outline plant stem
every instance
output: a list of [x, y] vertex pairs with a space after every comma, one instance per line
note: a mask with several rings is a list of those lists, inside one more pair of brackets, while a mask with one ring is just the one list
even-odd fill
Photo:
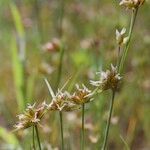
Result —
[[33, 149], [36, 150], [35, 146], [35, 142], [34, 133], [34, 125], [33, 127], [33, 132], [32, 130], [33, 136], [32, 134], [33, 138], [32, 136], [33, 140]]
[[60, 2], [59, 1], [60, 7], [59, 15], [58, 24], [58, 34], [60, 38], [62, 37], [63, 33], [63, 28], [62, 24], [63, 24], [64, 10], [65, 4], [65, 0], [59, 0]]
[[119, 44], [118, 48], [118, 52], [117, 65], [117, 69], [119, 67], [120, 59], [120, 54], [121, 48]]
[[104, 141], [102, 149], [103, 150], [107, 149], [106, 148], [107, 141], [109, 132], [110, 122], [111, 124], [111, 119], [113, 108], [114, 101], [115, 95], [115, 90], [113, 90], [112, 93], [112, 97], [109, 110], [109, 115], [106, 128], [105, 133]]
[[63, 129], [63, 121], [62, 112], [60, 110], [59, 114], [60, 118], [60, 123], [61, 137], [61, 149], [64, 150], [64, 142]]
[[[63, 31], [62, 27], [63, 25], [64, 10], [65, 4], [65, 0], [60, 0], [60, 9], [58, 21], [58, 25], [56, 26], [58, 26], [57, 30], [59, 38], [62, 39]], [[62, 68], [64, 53], [64, 47], [63, 43], [61, 44], [60, 55], [59, 61], [58, 72], [56, 86], [56, 91], [57, 89], [59, 86], [59, 85], [61, 78], [62, 72]]]
[[35, 127], [37, 138], [38, 143], [39, 147], [39, 150], [42, 150], [41, 147], [39, 135], [38, 130], [38, 128], [36, 124]]
[[138, 10], [138, 8], [134, 9], [136, 10], [133, 10], [131, 19], [129, 32], [128, 37], [129, 38], [127, 43], [126, 44], [123, 54], [121, 58], [121, 60], [119, 66], [119, 72], [121, 73], [124, 66], [125, 60], [126, 59], [129, 48], [130, 43], [133, 30], [136, 18]]
[[85, 104], [82, 104], [82, 125], [81, 138], [81, 150], [84, 150], [84, 114]]
[[61, 78], [62, 72], [63, 58], [64, 54], [64, 50], [63, 45], [60, 52], [60, 56], [58, 70], [57, 78], [56, 87], [56, 91], [59, 86]]

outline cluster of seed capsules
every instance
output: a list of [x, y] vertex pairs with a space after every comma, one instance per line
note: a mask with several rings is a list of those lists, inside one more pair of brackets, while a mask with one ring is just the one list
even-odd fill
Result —
[[111, 69], [106, 71], [107, 72], [102, 71], [100, 74], [100, 76], [99, 80], [95, 81], [90, 81], [91, 84], [95, 87], [96, 87], [96, 90], [89, 90], [83, 83], [81, 87], [77, 84], [76, 83], [76, 88], [72, 95], [68, 92], [66, 91], [62, 91], [64, 90], [64, 86], [62, 89], [59, 90], [59, 88], [56, 94], [55, 95], [50, 85], [47, 80], [45, 80], [48, 86], [48, 88], [51, 94], [52, 99], [49, 105], [44, 102], [41, 104], [37, 106], [35, 105], [37, 104], [30, 105], [29, 103], [24, 113], [19, 115], [18, 116], [19, 121], [18, 122], [15, 126], [16, 130], [25, 129], [32, 126], [39, 124], [44, 115], [50, 111], [73, 111], [79, 109], [82, 105], [91, 101], [94, 99], [94, 94], [98, 91], [102, 91], [110, 89], [116, 89], [121, 78], [118, 72], [117, 71], [117, 67], [115, 67], [112, 65], [111, 64]]

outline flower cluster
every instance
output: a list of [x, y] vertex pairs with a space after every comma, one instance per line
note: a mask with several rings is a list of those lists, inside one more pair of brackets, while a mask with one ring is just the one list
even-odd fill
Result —
[[66, 111], [71, 111], [77, 109], [77, 107], [71, 100], [70, 102], [69, 96], [70, 98], [70, 94], [67, 92], [58, 91], [56, 95], [53, 97], [52, 101], [49, 105], [49, 109], [51, 110]]
[[50, 104], [42, 103], [40, 107], [35, 108], [35, 104], [33, 105], [28, 105], [26, 111], [22, 114], [18, 115], [19, 119], [18, 123], [14, 126], [17, 130], [21, 129], [25, 129], [32, 126], [39, 124], [40, 121], [43, 116], [48, 110], [51, 111], [72, 111], [80, 108], [80, 105], [90, 102], [92, 99], [92, 95], [93, 95], [92, 91], [88, 89], [85, 85], [82, 84], [82, 88], [79, 87], [79, 85], [76, 85], [76, 91], [72, 94], [68, 93], [67, 91], [63, 92], [63, 89], [65, 86], [61, 89], [55, 94], [54, 93], [50, 85], [46, 79], [46, 83], [47, 85], [52, 98], [52, 102], [51, 100]]
[[112, 65], [111, 64], [111, 69], [106, 71], [107, 72], [101, 71], [103, 72], [97, 72], [100, 73], [100, 80], [96, 81], [91, 81], [91, 83], [92, 85], [97, 87], [101, 89], [102, 91], [110, 89], [115, 90], [118, 86], [118, 84], [121, 79], [121, 77], [117, 70], [117, 67], [115, 67]]
[[33, 105], [28, 104], [27, 108], [23, 114], [18, 115], [19, 120], [17, 124], [14, 127], [17, 129], [15, 130], [25, 129], [35, 125], [39, 124], [43, 116], [46, 112], [48, 110], [48, 106], [44, 101], [40, 106], [36, 108], [34, 103]]
[[126, 7], [128, 9], [135, 9], [142, 5], [145, 1], [146, 0], [122, 0], [120, 3], [120, 5], [122, 5]]
[[82, 84], [82, 88], [80, 88], [80, 87], [77, 83], [76, 86], [77, 91], [75, 91], [75, 92], [71, 97], [70, 99], [76, 104], [78, 105], [82, 105], [82, 104], [90, 102], [92, 99], [92, 95], [93, 95], [92, 91], [87, 88], [84, 84]]

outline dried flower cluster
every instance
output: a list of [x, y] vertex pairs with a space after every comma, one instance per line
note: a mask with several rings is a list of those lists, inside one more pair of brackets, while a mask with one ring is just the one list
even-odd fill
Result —
[[80, 105], [86, 103], [90, 102], [92, 99], [92, 95], [93, 95], [92, 91], [88, 89], [84, 84], [81, 89], [78, 84], [77, 86], [76, 84], [76, 91], [72, 94], [68, 93], [67, 91], [63, 92], [62, 91], [64, 87], [60, 90], [58, 88], [58, 91], [55, 95], [50, 85], [49, 83], [48, 86], [48, 87], [52, 97], [52, 100], [50, 104], [42, 103], [41, 107], [35, 108], [35, 103], [33, 106], [29, 105], [28, 105], [26, 110], [24, 114], [19, 115], [19, 120], [15, 127], [17, 130], [21, 129], [25, 129], [40, 123], [42, 116], [48, 111], [46, 110], [53, 111], [72, 111], [80, 108]]
[[14, 126], [16, 129], [16, 130], [29, 128], [29, 127], [39, 124], [39, 123], [41, 120], [43, 116], [46, 112], [48, 109], [48, 105], [44, 102], [41, 104], [42, 105], [36, 108], [34, 103], [33, 105], [28, 104], [27, 108], [23, 114], [18, 115], [19, 120], [17, 124]]
[[75, 93], [71, 96], [71, 100], [76, 104], [78, 105], [82, 105], [82, 104], [90, 102], [92, 99], [92, 95], [93, 95], [92, 91], [87, 88], [84, 84], [82, 84], [82, 88], [81, 89], [77, 83], [76, 86], [77, 91], [75, 91]]
[[70, 102], [69, 96], [70, 98], [70, 94], [68, 92], [64, 92], [64, 93], [60, 91], [58, 91], [55, 97], [53, 97], [52, 101], [49, 106], [50, 111], [51, 110], [66, 111], [71, 111], [76, 109], [77, 107], [71, 100]]
[[120, 3], [120, 5], [122, 5], [126, 7], [128, 9], [135, 9], [142, 5], [145, 1], [146, 0], [122, 0]]
[[117, 70], [117, 67], [115, 67], [112, 65], [111, 64], [111, 69], [106, 71], [107, 72], [101, 71], [103, 72], [97, 72], [100, 73], [100, 80], [96, 81], [91, 81], [91, 83], [92, 85], [97, 87], [101, 89], [99, 90], [103, 90], [102, 91], [110, 89], [115, 90], [118, 86], [118, 84], [121, 79], [121, 77]]

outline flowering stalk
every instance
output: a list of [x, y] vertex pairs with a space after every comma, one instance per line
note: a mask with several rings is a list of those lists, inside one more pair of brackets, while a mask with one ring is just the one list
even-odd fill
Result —
[[111, 124], [111, 119], [113, 108], [114, 101], [115, 97], [115, 92], [116, 94], [115, 90], [112, 90], [112, 97], [109, 110], [109, 115], [106, 128], [105, 134], [104, 141], [102, 149], [103, 150], [107, 149], [106, 148], [107, 141], [109, 132], [110, 122]]
[[63, 112], [59, 111], [60, 120], [60, 124], [61, 136], [61, 149], [64, 150], [64, 142], [63, 129], [63, 122], [62, 113]]
[[81, 150], [84, 150], [84, 116], [85, 104], [82, 104], [82, 125], [81, 138]]
[[124, 66], [125, 60], [126, 59], [129, 48], [129, 46], [131, 39], [132, 34], [135, 22], [138, 10], [138, 6], [137, 8], [132, 10], [132, 14], [130, 26], [128, 38], [128, 41], [127, 42], [122, 56], [121, 59], [119, 66], [119, 68], [118, 68], [120, 73], [121, 73]]
[[39, 147], [39, 150], [43, 150], [41, 148], [40, 140], [39, 136], [38, 129], [37, 125], [35, 125], [35, 128], [37, 139]]

